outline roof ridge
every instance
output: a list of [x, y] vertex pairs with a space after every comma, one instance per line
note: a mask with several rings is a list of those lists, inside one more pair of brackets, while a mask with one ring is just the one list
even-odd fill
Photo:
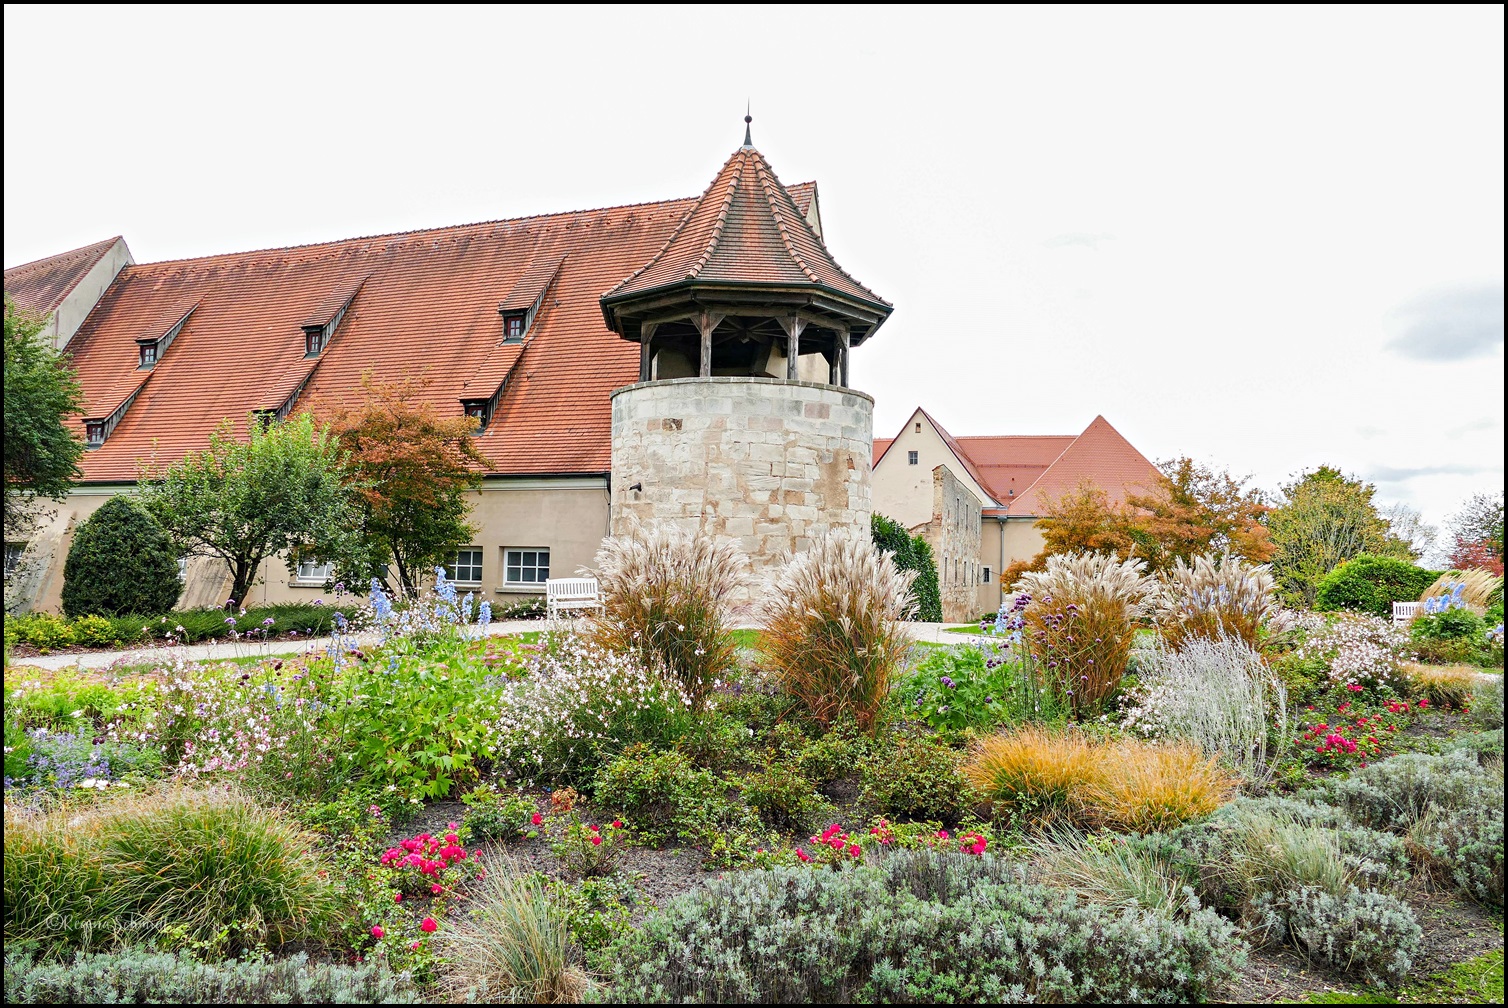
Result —
[[701, 254], [687, 274], [686, 279], [696, 278], [706, 266], [717, 249], [725, 227], [730, 209], [739, 187], [739, 175], [735, 172], [731, 178], [706, 246]]
[[67, 250], [34, 260], [18, 264], [4, 269], [4, 274], [13, 274], [41, 264], [76, 256], [86, 258], [89, 253], [106, 251], [118, 241], [122, 240], [123, 236], [117, 235], [110, 238], [83, 246]]
[[560, 211], [439, 226], [365, 235], [285, 246], [273, 246], [200, 256], [190, 256], [135, 264], [136, 268], [208, 261], [216, 259], [228, 259], [245, 256], [331, 247], [358, 242], [366, 242], [482, 227], [493, 225], [519, 223], [543, 219], [573, 217], [618, 210], [626, 210], [694, 201], [699, 197], [679, 197], [668, 199], [602, 206], [576, 210]]
[[812, 283], [821, 283], [820, 278], [794, 246], [785, 224], [783, 210], [778, 204], [778, 197], [771, 191], [770, 180], [779, 189], [784, 190], [772, 168], [765, 159], [754, 150], [756, 156], [755, 173], [775, 221], [782, 243], [788, 253]]

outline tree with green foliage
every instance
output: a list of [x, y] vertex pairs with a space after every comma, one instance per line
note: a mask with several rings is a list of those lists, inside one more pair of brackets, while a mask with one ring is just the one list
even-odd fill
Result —
[[469, 522], [468, 492], [480, 485], [482, 474], [492, 464], [475, 445], [476, 420], [470, 416], [443, 417], [423, 394], [426, 383], [418, 379], [378, 383], [369, 372], [363, 376], [361, 400], [321, 408], [320, 415], [350, 459], [350, 474], [361, 485], [357, 491], [365, 536], [370, 544], [369, 569], [358, 573], [385, 578], [389, 562], [395, 567], [402, 591], [413, 595], [422, 576], [449, 562], [455, 551], [473, 541], [476, 530]]
[[121, 495], [111, 498], [77, 528], [65, 564], [61, 606], [67, 616], [161, 615], [173, 610], [181, 591], [178, 558], [168, 537], [136, 503]]
[[231, 600], [244, 603], [261, 562], [282, 552], [291, 572], [303, 558], [340, 564], [363, 549], [347, 459], [334, 437], [305, 413], [285, 421], [266, 423], [254, 415], [248, 422], [248, 441], [236, 439], [233, 422], [226, 420], [210, 437], [210, 447], [190, 455], [144, 486], [141, 504], [166, 532], [181, 555], [212, 555], [224, 561], [232, 574]]
[[923, 622], [942, 622], [940, 588], [936, 563], [930, 544], [920, 536], [911, 536], [900, 523], [876, 512], [871, 519], [871, 534], [876, 547], [891, 554], [896, 565], [902, 571], [915, 571], [917, 575], [912, 584], [911, 597], [915, 608], [912, 619]]
[[31, 529], [39, 516], [38, 499], [63, 500], [79, 475], [78, 464], [84, 450], [83, 442], [65, 421], [81, 409], [82, 395], [71, 366], [43, 334], [45, 320], [20, 312], [8, 296], [4, 298], [4, 472], [4, 523], [7, 533], [20, 535]]
[[1415, 559], [1408, 543], [1395, 536], [1373, 502], [1375, 487], [1327, 465], [1302, 473], [1281, 488], [1282, 502], [1266, 516], [1266, 524], [1275, 550], [1271, 564], [1280, 595], [1288, 605], [1310, 607], [1314, 603], [1320, 579], [1345, 561], [1365, 553], [1410, 562]]
[[1315, 608], [1321, 611], [1351, 610], [1381, 616], [1390, 615], [1393, 602], [1414, 601], [1439, 577], [1440, 572], [1428, 570], [1394, 557], [1361, 554], [1340, 564], [1318, 580], [1316, 585]]

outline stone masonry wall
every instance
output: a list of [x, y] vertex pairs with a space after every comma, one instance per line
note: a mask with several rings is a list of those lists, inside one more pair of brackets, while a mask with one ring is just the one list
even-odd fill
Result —
[[735, 541], [751, 557], [756, 574], [773, 565], [783, 553], [805, 549], [816, 536], [837, 528], [868, 536], [871, 511], [872, 398], [852, 389], [772, 378], [716, 377], [666, 380], [628, 386], [612, 393], [611, 528], [617, 535], [633, 521], [672, 520], [690, 529], [704, 528]]
[[943, 464], [933, 468], [933, 502], [931, 518], [921, 532], [932, 548], [938, 567], [942, 614], [946, 622], [966, 622], [978, 615], [977, 590], [982, 578], [980, 551], [982, 528], [981, 503], [976, 495]]

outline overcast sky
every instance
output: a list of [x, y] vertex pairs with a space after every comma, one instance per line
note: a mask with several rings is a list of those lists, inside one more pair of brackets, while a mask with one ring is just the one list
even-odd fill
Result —
[[853, 382], [876, 396], [876, 435], [890, 436], [920, 404], [955, 434], [1075, 433], [1101, 413], [1152, 459], [1191, 453], [1275, 488], [1292, 472], [1328, 462], [1377, 482], [1382, 502], [1404, 500], [1440, 524], [1469, 493], [1503, 486], [1503, 7], [946, 8], [904, 6], [151, 8], [5, 7], [5, 265], [14, 265], [122, 233], [141, 262], [698, 194], [742, 139], [744, 101], [753, 100], [754, 140], [786, 184], [818, 179], [827, 241], [842, 265], [897, 306], [889, 323], [854, 355]]

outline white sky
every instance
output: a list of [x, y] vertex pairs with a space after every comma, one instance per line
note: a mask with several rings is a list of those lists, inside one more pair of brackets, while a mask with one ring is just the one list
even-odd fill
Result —
[[1272, 490], [1293, 471], [1328, 462], [1378, 482], [1381, 501], [1405, 500], [1438, 524], [1470, 493], [1503, 487], [1503, 7], [946, 8], [881, 6], [157, 8], [8, 5], [5, 9], [5, 263], [11, 266], [122, 233], [141, 262], [698, 194], [740, 141], [745, 99], [753, 99], [755, 142], [787, 184], [817, 178], [828, 242], [842, 265], [897, 306], [891, 321], [854, 356], [853, 383], [877, 396], [876, 436], [890, 436], [920, 403], [955, 434], [1076, 432], [1101, 412], [1150, 458], [1189, 454], [1247, 473]]

